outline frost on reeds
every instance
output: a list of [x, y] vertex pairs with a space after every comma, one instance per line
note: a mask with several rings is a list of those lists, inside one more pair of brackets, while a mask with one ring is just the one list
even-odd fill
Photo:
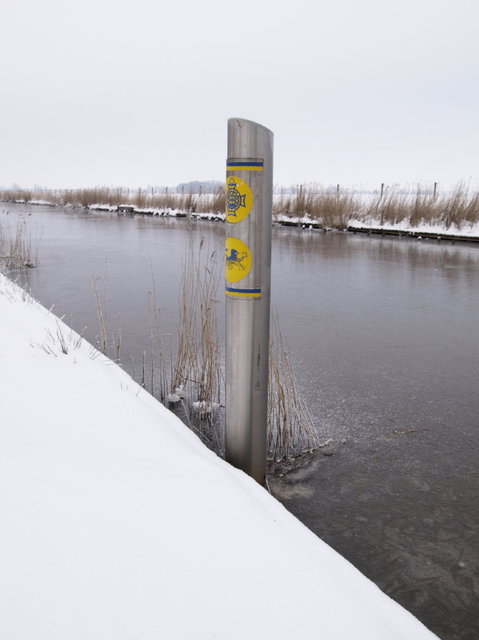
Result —
[[37, 250], [33, 245], [32, 237], [25, 219], [17, 218], [13, 221], [8, 215], [8, 211], [0, 213], [0, 268], [8, 270], [18, 268], [29, 268], [34, 266], [37, 258]]
[[42, 349], [49, 355], [56, 357], [62, 354], [66, 355], [73, 351], [78, 350], [82, 343], [83, 337], [72, 330], [61, 324], [58, 320], [56, 323], [56, 331], [52, 331], [51, 329], [46, 330], [47, 338], [42, 344], [38, 345]]
[[268, 458], [273, 467], [284, 460], [294, 457], [309, 451], [313, 451], [319, 447], [319, 437], [311, 415], [300, 393], [295, 374], [290, 354], [281, 331], [277, 314], [273, 314], [271, 328], [269, 381], [268, 390]]

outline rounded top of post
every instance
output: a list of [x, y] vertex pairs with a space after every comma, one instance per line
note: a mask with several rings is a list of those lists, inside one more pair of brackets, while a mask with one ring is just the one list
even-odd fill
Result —
[[228, 157], [245, 158], [259, 157], [264, 158], [270, 165], [272, 161], [273, 142], [274, 136], [273, 132], [264, 126], [256, 122], [241, 118], [230, 118], [228, 121]]
[[250, 128], [257, 128], [272, 136], [274, 135], [272, 131], [263, 125], [253, 121], [243, 118], [234, 117], [236, 118], [228, 118], [228, 126], [233, 126], [241, 128], [245, 127]]

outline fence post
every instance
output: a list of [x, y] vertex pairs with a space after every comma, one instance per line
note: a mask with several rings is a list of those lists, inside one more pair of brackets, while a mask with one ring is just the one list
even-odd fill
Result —
[[273, 162], [273, 133], [261, 125], [244, 119], [234, 118], [228, 120], [228, 149], [226, 191], [226, 245], [225, 268], [226, 319], [226, 417], [225, 454], [227, 460], [250, 475], [261, 484], [265, 483], [266, 465], [269, 345], [270, 305]]

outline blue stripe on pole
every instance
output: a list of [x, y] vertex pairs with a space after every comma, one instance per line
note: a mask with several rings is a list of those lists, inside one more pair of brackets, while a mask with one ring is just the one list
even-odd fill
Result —
[[261, 288], [255, 289], [238, 289], [225, 286], [225, 292], [226, 294], [238, 296], [243, 297], [261, 297]]
[[248, 166], [254, 166], [261, 167], [265, 166], [263, 161], [227, 161], [227, 166], [235, 167]]
[[264, 167], [263, 161], [227, 161], [227, 165], [226, 170], [229, 171], [237, 170], [238, 171], [263, 171]]

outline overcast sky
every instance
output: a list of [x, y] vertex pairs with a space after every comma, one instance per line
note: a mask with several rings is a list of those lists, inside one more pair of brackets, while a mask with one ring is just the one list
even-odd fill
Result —
[[0, 150], [0, 185], [71, 187], [99, 185], [174, 185], [182, 181], [224, 178], [227, 118], [237, 116], [259, 121], [275, 133], [275, 182], [284, 185], [311, 182], [374, 187], [380, 184], [470, 181], [475, 189], [479, 184], [479, 3], [475, 0], [287, 0], [81, 0], [0, 0]]

